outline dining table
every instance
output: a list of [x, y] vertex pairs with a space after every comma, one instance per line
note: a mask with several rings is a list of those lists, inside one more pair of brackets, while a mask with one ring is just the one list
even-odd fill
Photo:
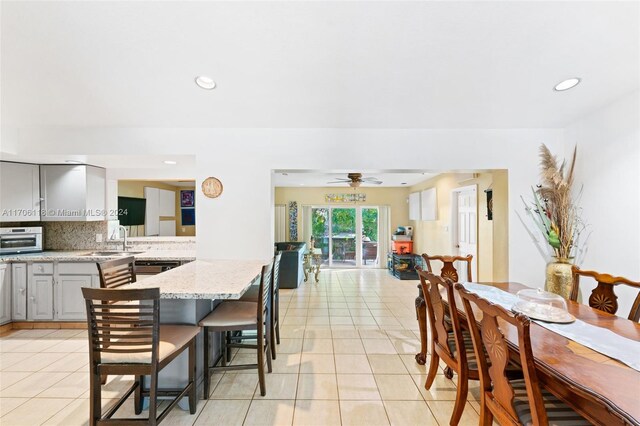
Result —
[[[585, 346], [532, 322], [530, 330], [532, 348], [537, 376], [541, 385], [593, 423], [604, 425], [640, 425], [640, 372], [604, 354]], [[640, 343], [640, 324], [625, 318], [603, 312], [583, 304], [567, 300], [567, 311], [577, 319], [594, 326], [603, 328], [626, 338]], [[416, 304], [420, 326], [421, 350], [416, 356], [416, 361], [422, 365], [426, 359], [427, 341], [426, 314], [423, 295], [421, 289]], [[518, 342], [518, 333], [516, 328], [505, 323], [503, 331], [509, 345], [511, 359], [519, 363]], [[489, 285], [512, 294], [531, 287], [515, 282], [483, 282], [478, 284]], [[456, 291], [456, 305], [462, 323], [466, 323], [467, 318], [461, 301]], [[481, 317], [480, 313], [473, 312], [477, 320]], [[447, 301], [446, 295], [442, 300]]]

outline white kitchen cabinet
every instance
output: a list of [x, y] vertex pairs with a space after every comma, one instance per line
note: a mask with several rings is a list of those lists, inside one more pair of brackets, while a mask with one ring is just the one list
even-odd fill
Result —
[[5, 162], [0, 162], [0, 222], [17, 221], [40, 221], [40, 195], [39, 166], [32, 164]]
[[11, 268], [12, 292], [12, 320], [27, 320], [27, 263], [12, 263]]
[[2, 325], [11, 322], [11, 302], [12, 298], [11, 287], [11, 276], [9, 264], [5, 263], [0, 263], [0, 325]]
[[167, 220], [160, 221], [160, 217], [169, 218], [176, 218], [176, 208], [175, 191], [166, 190], [152, 187], [144, 187], [144, 196], [146, 200], [145, 215], [145, 236], [175, 236], [175, 219], [172, 225], [163, 222], [167, 222]]
[[77, 263], [65, 262], [58, 264], [58, 272], [55, 283], [55, 303], [56, 319], [61, 321], [74, 320], [86, 320], [86, 307], [81, 288], [86, 287], [99, 287], [99, 280], [97, 268], [95, 263]]
[[54, 280], [52, 275], [32, 275], [31, 279], [27, 287], [28, 291], [27, 318], [31, 320], [41, 321], [54, 319], [54, 303], [53, 296]]
[[90, 221], [105, 220], [106, 206], [106, 174], [105, 169], [92, 166], [79, 165], [75, 166], [63, 165], [40, 165], [40, 183], [42, 190], [42, 208], [48, 213], [42, 217], [42, 221]]
[[159, 189], [159, 216], [170, 217], [176, 217], [176, 208], [175, 191]]
[[160, 197], [158, 188], [144, 187], [144, 198], [146, 199], [145, 208], [145, 236], [155, 236], [159, 235], [159, 197]]

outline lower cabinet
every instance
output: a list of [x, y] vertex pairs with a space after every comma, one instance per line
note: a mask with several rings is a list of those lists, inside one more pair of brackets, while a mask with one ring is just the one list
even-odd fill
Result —
[[[0, 293], [7, 290], [9, 297], [0, 299], [0, 304], [8, 300], [10, 304], [7, 313], [11, 313], [10, 319], [14, 321], [86, 321], [85, 303], [81, 288], [86, 287], [99, 287], [98, 271], [95, 263], [85, 262], [47, 262], [30, 264], [24, 263], [12, 263], [11, 268], [11, 280], [7, 286], [8, 290], [0, 286]], [[3, 324], [3, 310], [0, 306], [0, 324]]]
[[27, 319], [36, 321], [53, 320], [54, 318], [53, 293], [53, 287], [54, 281], [52, 275], [33, 275], [31, 282], [28, 283], [28, 296]]
[[8, 263], [0, 263], [0, 326], [11, 321], [11, 302], [12, 298], [11, 289], [11, 269]]
[[23, 321], [27, 319], [27, 263], [12, 263], [11, 267], [12, 291], [12, 320], [17, 321]]
[[81, 289], [84, 287], [99, 287], [99, 281], [97, 268], [95, 263], [82, 263], [62, 262], [58, 264], [56, 281], [55, 286], [55, 307], [56, 319], [62, 321], [82, 321], [86, 320], [86, 306]]

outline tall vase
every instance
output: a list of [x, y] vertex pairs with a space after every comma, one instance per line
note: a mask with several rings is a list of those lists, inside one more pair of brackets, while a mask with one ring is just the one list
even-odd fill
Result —
[[569, 300], [572, 286], [572, 266], [571, 259], [568, 259], [553, 257], [546, 267], [546, 273], [545, 290], [559, 295]]

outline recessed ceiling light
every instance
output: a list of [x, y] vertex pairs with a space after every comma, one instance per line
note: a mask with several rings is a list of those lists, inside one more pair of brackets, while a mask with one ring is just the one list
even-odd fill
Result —
[[570, 78], [563, 81], [554, 86], [554, 91], [564, 91], [572, 88], [579, 84], [582, 80], [580, 78], [574, 77], [575, 78]]
[[301, 186], [302, 186], [306, 185], [303, 183], [298, 184]]
[[163, 163], [169, 165], [176, 165], [177, 163], [176, 161], [172, 160], [164, 160]]
[[200, 87], [206, 90], [210, 90], [215, 89], [216, 85], [215, 81], [211, 78], [207, 76], [197, 76], [195, 79], [196, 84]]
[[82, 162], [77, 160], [65, 160], [66, 163], [73, 164], [82, 164]]
[[402, 182], [401, 185], [407, 185], [407, 182]]

